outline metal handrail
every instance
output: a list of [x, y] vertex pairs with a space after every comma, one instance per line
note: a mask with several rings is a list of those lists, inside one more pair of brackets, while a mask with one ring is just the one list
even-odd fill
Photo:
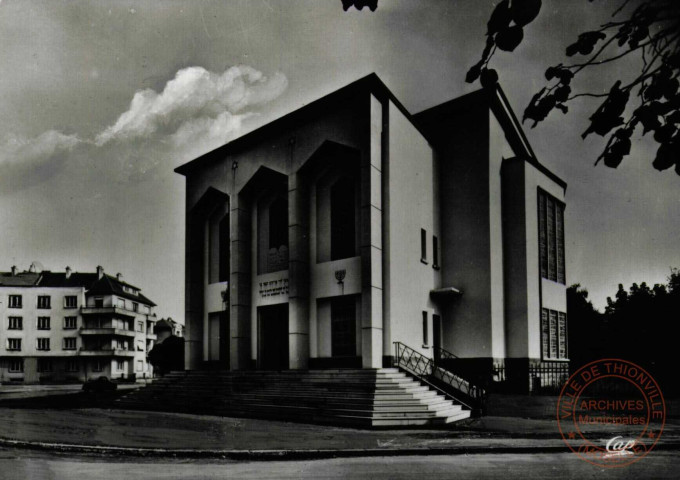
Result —
[[[481, 387], [473, 384], [436, 364], [433, 360], [401, 342], [394, 342], [395, 348], [395, 357], [396, 365], [408, 371], [423, 381], [431, 385], [426, 378], [429, 377], [436, 379], [445, 384], [450, 386], [470, 398], [477, 402], [481, 402], [486, 393]], [[446, 394], [452, 397], [457, 401], [469, 408], [473, 408], [465, 402], [447, 392]]]

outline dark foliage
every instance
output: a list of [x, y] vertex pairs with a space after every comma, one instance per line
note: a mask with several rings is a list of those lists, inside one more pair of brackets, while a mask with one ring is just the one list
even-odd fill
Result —
[[570, 286], [567, 293], [569, 328], [569, 348], [573, 371], [591, 361], [602, 358], [622, 358], [638, 364], [649, 371], [659, 383], [664, 394], [676, 396], [680, 393], [674, 359], [674, 329], [680, 308], [680, 270], [673, 269], [666, 285], [656, 284], [651, 288], [645, 283], [633, 284], [628, 291], [620, 284], [614, 299], [608, 297], [608, 304], [604, 313], [597, 312], [588, 300], [588, 292], [577, 285]]
[[[584, 61], [566, 65], [561, 64], [547, 68], [545, 76], [549, 83], [535, 95], [525, 110], [523, 121], [532, 120], [534, 127], [556, 109], [566, 114], [568, 110], [567, 103], [576, 98], [585, 96], [605, 99], [589, 118], [590, 124], [583, 134], [583, 138], [593, 133], [607, 138], [607, 143], [594, 164], [601, 162], [615, 169], [630, 152], [632, 135], [640, 124], [642, 137], [651, 131], [658, 148], [652, 166], [658, 170], [665, 170], [674, 166], [676, 173], [680, 174], [680, 2], [676, 0], [649, 0], [635, 3], [628, 0], [621, 0], [611, 16], [617, 18], [604, 24], [597, 30], [580, 33], [575, 42], [567, 46], [565, 53], [567, 57], [586, 56]], [[480, 61], [468, 70], [466, 80], [469, 84], [479, 79], [482, 86], [487, 88], [496, 84], [497, 76], [482, 76], [497, 49], [513, 51], [523, 40], [523, 28], [536, 18], [541, 8], [541, 0], [504, 0], [496, 6], [487, 24], [487, 42]], [[617, 79], [608, 93], [583, 92], [572, 94], [571, 81], [581, 71], [620, 60], [631, 55], [639, 55], [641, 67], [625, 82]]]

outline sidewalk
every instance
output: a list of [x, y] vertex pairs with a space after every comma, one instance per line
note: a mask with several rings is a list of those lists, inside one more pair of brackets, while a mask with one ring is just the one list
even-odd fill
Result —
[[[555, 421], [504, 417], [483, 417], [453, 424], [437, 429], [366, 430], [263, 420], [91, 408], [50, 410], [0, 407], [0, 446], [44, 449], [71, 452], [150, 456], [251, 458], [323, 458], [343, 456], [372, 456], [377, 455], [556, 452], [568, 450], [561, 438]], [[680, 420], [667, 424], [656, 448], [680, 450]]]

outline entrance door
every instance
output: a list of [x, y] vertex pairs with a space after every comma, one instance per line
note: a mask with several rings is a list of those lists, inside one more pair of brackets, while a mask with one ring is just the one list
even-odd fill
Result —
[[288, 317], [288, 303], [284, 304], [262, 307], [258, 307], [258, 368], [265, 370], [284, 370], [289, 368]]
[[441, 319], [440, 315], [434, 314], [433, 317], [433, 349], [435, 365], [439, 362], [440, 358], [441, 338]]
[[227, 311], [221, 312], [212, 312], [208, 314], [209, 324], [209, 360], [212, 364], [214, 368], [229, 369], [229, 316]]

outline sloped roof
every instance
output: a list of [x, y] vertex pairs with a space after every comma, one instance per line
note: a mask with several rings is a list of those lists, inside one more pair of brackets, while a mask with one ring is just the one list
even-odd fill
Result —
[[406, 109], [374, 72], [349, 84], [302, 107], [272, 121], [234, 140], [187, 163], [175, 168], [175, 172], [186, 176], [195, 169], [209, 164], [215, 161], [224, 159], [224, 155], [244, 149], [273, 135], [279, 134], [282, 130], [325, 113], [331, 109], [344, 104], [348, 101], [355, 98], [364, 93], [370, 92], [380, 99], [389, 99], [425, 138], [426, 136], [417, 123], [413, 121], [411, 113]]
[[[15, 276], [10, 272], [0, 272], [0, 286], [31, 287], [48, 287], [57, 288], [84, 287], [87, 295], [114, 295], [151, 306], [157, 305], [141, 293], [139, 288], [125, 282], [120, 281], [115, 277], [105, 274], [98, 280], [98, 273], [82, 273], [74, 272], [67, 278], [65, 272], [43, 271], [39, 273], [27, 272], [18, 272]], [[137, 295], [124, 290], [125, 286], [138, 291]]]

